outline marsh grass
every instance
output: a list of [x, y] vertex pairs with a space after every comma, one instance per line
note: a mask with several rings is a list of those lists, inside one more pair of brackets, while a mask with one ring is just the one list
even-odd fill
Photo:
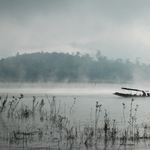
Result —
[[[123, 102], [123, 128], [119, 128], [117, 121], [115, 119], [111, 120], [108, 111], [104, 109], [104, 117], [102, 114], [102, 104], [96, 102], [95, 109], [95, 116], [94, 120], [89, 123], [85, 123], [83, 126], [79, 123], [72, 123], [67, 117], [60, 112], [61, 106], [60, 101], [58, 107], [56, 103], [56, 98], [54, 95], [51, 100], [46, 94], [47, 103], [49, 106], [49, 110], [44, 110], [45, 100], [42, 98], [39, 102], [34, 95], [32, 101], [32, 106], [25, 105], [23, 101], [24, 95], [22, 94], [18, 97], [13, 96], [11, 100], [8, 100], [8, 94], [0, 97], [0, 112], [1, 126], [3, 126], [3, 130], [0, 135], [1, 139], [5, 142], [6, 145], [16, 146], [24, 148], [33, 149], [40, 148], [46, 149], [55, 148], [62, 149], [60, 148], [73, 149], [79, 149], [90, 148], [94, 147], [96, 149], [102, 144], [104, 145], [104, 149], [106, 149], [111, 145], [110, 147], [114, 147], [119, 150], [123, 146], [131, 146], [136, 144], [141, 140], [146, 140], [150, 139], [150, 126], [144, 123], [142, 127], [136, 123], [137, 118], [136, 113], [137, 115], [138, 105], [134, 106], [133, 107], [134, 99], [131, 100], [129, 113], [129, 117], [125, 119], [125, 115], [126, 107]], [[74, 102], [69, 108], [69, 112], [72, 113], [74, 109], [76, 98], [74, 98]], [[125, 121], [128, 120], [128, 122]]]

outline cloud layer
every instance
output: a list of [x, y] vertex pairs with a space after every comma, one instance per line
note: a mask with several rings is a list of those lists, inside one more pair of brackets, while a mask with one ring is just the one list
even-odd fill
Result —
[[117, 59], [115, 58], [130, 59], [134, 61], [138, 56], [142, 62], [150, 63], [149, 57], [150, 51], [149, 52], [150, 44], [149, 40], [150, 38], [150, 32], [149, 7], [150, 1], [146, 0], [143, 1], [139, 0], [134, 0], [132, 1], [128, 0], [124, 1], [110, 0], [105, 1], [101, 0], [92, 0], [94, 1], [86, 0], [77, 1], [63, 0], [28, 0], [24, 1], [16, 0], [0, 0], [0, 18], [1, 22], [0, 27], [0, 56], [3, 57], [14, 55], [18, 52], [20, 53], [30, 53], [38, 51], [51, 52], [55, 51], [58, 52], [68, 52], [70, 53], [79, 51], [83, 54], [88, 53], [94, 56], [97, 50], [101, 50], [102, 54], [109, 58]]

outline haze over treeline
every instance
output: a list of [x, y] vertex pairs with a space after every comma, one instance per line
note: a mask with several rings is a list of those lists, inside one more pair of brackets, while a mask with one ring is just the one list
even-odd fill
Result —
[[23, 54], [21, 55], [18, 53], [14, 56], [3, 59], [0, 60], [0, 82], [30, 82], [45, 81], [43, 82], [52, 81], [61, 82], [65, 81], [72, 82], [83, 82], [87, 81], [94, 82], [128, 82], [136, 80], [149, 80], [150, 69], [150, 65], [145, 64], [141, 63], [137, 58], [133, 63], [129, 59], [123, 60], [122, 59], [110, 60], [105, 56], [104, 57], [98, 49], [96, 56], [96, 59], [93, 58], [88, 54], [81, 55], [79, 51], [75, 54], [63, 53], [52, 52], [54, 53], [43, 52], [39, 52], [30, 54]]

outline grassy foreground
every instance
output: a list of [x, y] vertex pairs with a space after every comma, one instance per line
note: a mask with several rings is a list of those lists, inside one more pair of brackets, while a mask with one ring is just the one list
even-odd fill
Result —
[[[127, 119], [124, 114], [126, 107], [124, 103], [122, 105], [122, 113], [123, 119], [121, 128], [118, 124], [116, 120], [110, 120], [106, 109], [103, 118], [100, 118], [102, 109], [102, 104], [99, 104], [99, 102], [96, 102], [94, 110], [94, 119], [89, 123], [81, 124], [80, 122], [76, 123], [72, 122], [65, 116], [61, 114], [60, 109], [61, 105], [57, 106], [55, 95], [50, 99], [46, 94], [45, 99], [38, 101], [35, 96], [33, 96], [32, 105], [24, 105], [24, 95], [21, 93], [19, 97], [12, 96], [11, 101], [6, 94], [0, 97], [0, 129], [1, 127], [0, 136], [0, 145], [3, 145], [5, 150], [5, 147], [10, 147], [21, 148], [30, 150], [39, 149], [54, 149], [52, 148], [61, 149], [82, 149], [100, 149], [114, 149], [116, 150], [123, 149], [130, 146], [131, 147], [136, 145], [141, 141], [148, 141], [150, 138], [149, 125], [143, 125], [142, 128], [136, 122], [137, 118], [136, 114], [138, 110], [138, 104], [134, 109], [133, 107], [134, 99], [131, 100], [129, 113], [129, 117]], [[75, 104], [75, 100], [70, 108], [70, 114]], [[44, 105], [49, 105], [49, 109], [47, 110], [44, 109]], [[99, 120], [103, 120], [102, 122]], [[47, 101], [47, 103], [44, 102]]]

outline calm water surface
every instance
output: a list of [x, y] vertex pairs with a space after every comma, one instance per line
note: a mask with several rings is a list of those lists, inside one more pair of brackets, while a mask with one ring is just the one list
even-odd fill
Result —
[[[128, 124], [131, 107], [131, 98], [124, 98], [113, 95], [113, 92], [119, 91], [122, 86], [134, 88], [143, 88], [147, 90], [149, 86], [142, 87], [138, 84], [134, 85], [130, 84], [126, 85], [110, 84], [94, 84], [96, 83], [88, 84], [53, 84], [55, 83], [47, 84], [38, 84], [22, 84], [16, 85], [5, 84], [1, 85], [0, 90], [1, 95], [3, 96], [8, 94], [9, 98], [7, 99], [11, 100], [12, 96], [19, 97], [20, 93], [24, 94], [24, 98], [20, 101], [28, 106], [32, 108], [32, 104], [33, 96], [37, 97], [36, 98], [36, 102], [40, 102], [43, 98], [45, 103], [44, 108], [45, 111], [49, 111], [49, 106], [48, 101], [46, 95], [47, 95], [49, 100], [52, 100], [55, 95], [56, 105], [57, 109], [62, 116], [67, 116], [72, 123], [73, 124], [80, 124], [82, 125], [94, 122], [95, 118], [96, 102], [98, 102], [98, 104], [102, 104], [101, 110], [99, 118], [99, 126], [103, 126], [105, 112], [107, 112], [108, 116], [111, 121], [115, 119], [119, 128], [123, 127], [123, 119], [125, 118], [126, 125]], [[141, 127], [144, 124], [150, 124], [150, 98], [144, 98], [134, 98], [132, 108], [133, 108], [132, 112], [134, 115], [136, 106], [138, 104], [138, 108], [136, 114], [137, 122]], [[143, 150], [145, 149], [149, 149], [149, 143], [140, 143], [142, 144], [130, 147], [130, 149], [139, 149]], [[11, 149], [8, 144], [4, 144], [1, 140], [0, 145], [4, 146], [4, 149]], [[125, 104], [125, 108], [123, 113], [123, 103]], [[113, 148], [116, 149], [120, 146], [119, 145]], [[102, 149], [107, 149], [104, 145]], [[125, 149], [125, 147], [121, 147], [120, 149]], [[10, 124], [7, 121], [6, 124]], [[122, 116], [124, 112], [124, 117]], [[20, 105], [21, 107], [21, 102]]]

